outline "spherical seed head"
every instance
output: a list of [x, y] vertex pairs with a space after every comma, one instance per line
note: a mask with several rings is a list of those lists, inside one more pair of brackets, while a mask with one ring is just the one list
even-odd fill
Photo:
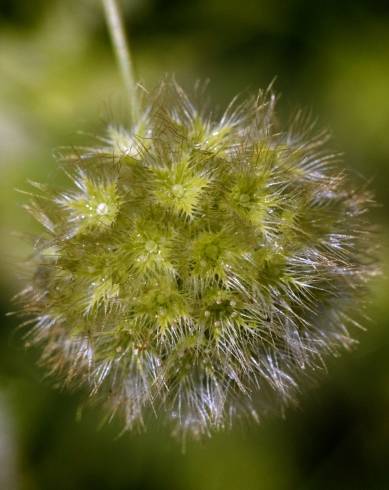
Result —
[[138, 125], [128, 129], [111, 127], [95, 148], [81, 148], [64, 156], [66, 171], [74, 183], [68, 191], [58, 193], [36, 183], [39, 193], [27, 208], [47, 230], [37, 243], [37, 268], [24, 294], [24, 310], [36, 320], [29, 337], [43, 344], [43, 360], [66, 381], [84, 381], [94, 394], [103, 393], [113, 409], [123, 412], [128, 427], [143, 422], [143, 414], [150, 407], [172, 420], [178, 432], [198, 436], [226, 426], [234, 418], [248, 413], [256, 418], [270, 408], [282, 406], [293, 400], [303, 368], [322, 364], [322, 356], [352, 344], [347, 328], [350, 310], [354, 313], [369, 277], [374, 273], [370, 232], [364, 216], [371, 199], [368, 193], [353, 190], [337, 166], [338, 156], [325, 150], [326, 134], [312, 135], [312, 128], [299, 113], [286, 132], [277, 126], [274, 114], [275, 98], [269, 90], [239, 106], [232, 104], [219, 121], [202, 114], [174, 81], [167, 80], [150, 96]]

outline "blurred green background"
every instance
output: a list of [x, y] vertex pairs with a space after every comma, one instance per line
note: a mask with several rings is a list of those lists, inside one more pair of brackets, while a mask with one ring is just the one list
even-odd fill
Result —
[[[299, 408], [290, 408], [285, 419], [269, 418], [257, 426], [242, 426], [200, 443], [189, 443], [183, 455], [180, 447], [157, 422], [144, 434], [119, 434], [121, 425], [116, 422], [100, 427], [103, 415], [99, 408], [85, 408], [80, 419], [78, 409], [86, 394], [61, 392], [45, 376], [45, 370], [36, 366], [38, 351], [24, 350], [16, 319], [4, 315], [13, 308], [9, 298], [23, 286], [22, 258], [30, 249], [13, 232], [38, 230], [20, 207], [27, 197], [17, 194], [14, 188], [26, 188], [26, 178], [52, 182], [60, 177], [52, 154], [56, 147], [88, 141], [77, 132], [99, 132], [113, 116], [123, 117], [123, 95], [98, 0], [0, 0], [0, 294], [1, 314], [0, 345], [0, 490], [146, 489], [172, 490], [389, 489], [389, 282], [384, 276], [373, 284], [367, 332], [355, 332], [360, 344], [356, 350], [329, 362], [328, 373], [317, 373], [318, 383], [304, 391]], [[164, 73], [174, 72], [184, 87], [190, 88], [196, 79], [210, 79], [210, 93], [214, 104], [221, 108], [238, 92], [249, 92], [268, 85], [276, 75], [276, 90], [282, 94], [278, 109], [283, 119], [299, 105], [318, 115], [321, 124], [333, 130], [333, 147], [345, 152], [346, 165], [369, 180], [380, 205], [370, 218], [382, 226], [382, 256], [384, 273], [388, 270], [389, 200], [389, 3], [369, 0], [123, 0], [137, 71], [144, 84], [151, 88]]]

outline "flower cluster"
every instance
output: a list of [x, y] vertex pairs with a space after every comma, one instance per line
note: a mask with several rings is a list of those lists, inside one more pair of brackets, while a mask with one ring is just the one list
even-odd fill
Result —
[[149, 98], [138, 122], [129, 128], [112, 125], [95, 147], [75, 148], [61, 156], [73, 186], [64, 193], [36, 183], [35, 199], [26, 207], [46, 230], [36, 243], [36, 270], [22, 297], [25, 312], [33, 318], [28, 337], [43, 346], [43, 361], [65, 381], [86, 383], [94, 395], [103, 395], [113, 410], [123, 413], [128, 427], [142, 422], [149, 408], [171, 420], [178, 431], [198, 436], [226, 426], [236, 417], [247, 414], [257, 419], [268, 409], [284, 406], [294, 398], [303, 370], [320, 365], [324, 355], [352, 345], [347, 326], [374, 269], [371, 253], [371, 236], [365, 214], [371, 200], [368, 193], [351, 189], [343, 172], [338, 169], [338, 155], [326, 151], [327, 134], [313, 134], [313, 126], [299, 113], [285, 132], [278, 126], [274, 112], [275, 98], [270, 89], [240, 105], [233, 103], [218, 120], [199, 111], [175, 81], [165, 80]]

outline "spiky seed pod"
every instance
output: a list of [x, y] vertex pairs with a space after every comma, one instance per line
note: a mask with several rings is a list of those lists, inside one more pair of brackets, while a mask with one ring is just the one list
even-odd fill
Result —
[[35, 321], [28, 337], [43, 345], [43, 361], [66, 381], [87, 383], [93, 394], [104, 394], [112, 409], [124, 412], [127, 427], [143, 422], [144, 411], [151, 407], [170, 418], [179, 432], [201, 435], [223, 427], [235, 417], [246, 413], [258, 418], [265, 410], [285, 405], [294, 398], [303, 369], [321, 365], [323, 356], [353, 344], [347, 329], [350, 311], [359, 310], [361, 293], [374, 270], [370, 253], [371, 237], [365, 215], [371, 197], [366, 193], [352, 190], [337, 165], [338, 156], [325, 150], [326, 134], [311, 136], [312, 128], [300, 114], [285, 132], [277, 126], [274, 113], [275, 98], [269, 90], [239, 106], [233, 103], [218, 121], [199, 112], [175, 81], [165, 80], [149, 98], [138, 124], [128, 129], [112, 125], [96, 147], [70, 150], [63, 157], [66, 172], [73, 182], [71, 190], [59, 193], [37, 183], [37, 196], [28, 208], [47, 231], [36, 241], [36, 272], [23, 294], [24, 309]]

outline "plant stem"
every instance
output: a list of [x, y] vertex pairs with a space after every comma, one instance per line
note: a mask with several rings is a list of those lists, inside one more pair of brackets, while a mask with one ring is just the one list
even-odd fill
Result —
[[125, 88], [128, 94], [130, 105], [131, 115], [133, 123], [136, 123], [139, 117], [139, 103], [137, 95], [136, 83], [134, 76], [133, 68], [122, 19], [122, 14], [117, 3], [117, 0], [102, 0], [106, 19], [116, 57], [121, 73]]

